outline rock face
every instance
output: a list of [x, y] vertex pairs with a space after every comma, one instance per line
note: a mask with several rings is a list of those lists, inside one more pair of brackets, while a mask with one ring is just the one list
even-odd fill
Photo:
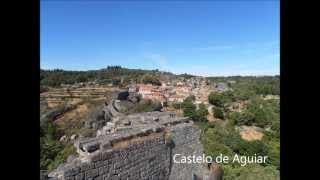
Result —
[[[90, 113], [87, 119], [84, 124], [85, 128], [92, 128], [97, 130], [100, 129], [113, 119], [119, 116], [121, 116], [136, 105], [139, 101], [138, 95], [135, 93], [130, 93], [127, 91], [121, 91], [113, 94], [113, 98], [116, 98], [107, 103], [106, 103], [102, 106], [97, 107], [97, 108]], [[153, 110], [160, 110], [162, 107], [160, 103], [160, 108], [155, 106]]]
[[123, 179], [137, 180], [146, 179], [191, 180], [194, 176], [202, 177], [206, 168], [204, 164], [193, 163], [189, 164], [175, 163], [173, 161], [174, 154], [202, 156], [203, 148], [199, 140], [200, 136], [200, 130], [194, 126], [192, 121], [188, 118], [180, 117], [176, 117], [174, 113], [164, 112], [148, 112], [116, 117], [101, 129], [106, 129], [94, 138], [78, 139], [75, 144], [79, 156], [71, 161], [62, 165], [57, 169], [49, 174], [52, 178], [61, 179]]

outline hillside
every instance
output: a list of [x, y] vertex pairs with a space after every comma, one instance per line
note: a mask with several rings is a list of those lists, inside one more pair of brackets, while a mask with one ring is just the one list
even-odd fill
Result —
[[156, 70], [149, 70], [133, 69], [123, 68], [120, 66], [108, 66], [107, 68], [98, 70], [82, 71], [70, 71], [58, 69], [52, 70], [40, 70], [40, 80], [41, 86], [59, 87], [63, 84], [69, 84], [90, 82], [94, 82], [103, 85], [103, 84], [124, 85], [131, 83], [152, 83], [157, 84], [159, 80], [168, 81], [175, 77], [175, 75], [171, 73], [167, 72], [163, 72]]
[[[122, 68], [116, 66], [100, 70], [86, 71], [41, 70], [41, 88], [40, 99], [41, 109], [40, 114], [41, 132], [41, 169], [54, 170], [58, 165], [67, 161], [68, 156], [76, 153], [73, 147], [74, 140], [80, 137], [92, 137], [96, 135], [101, 125], [91, 129], [90, 124], [98, 124], [106, 121], [105, 114], [101, 114], [102, 110], [110, 109], [110, 113], [114, 115], [121, 113], [128, 114], [159, 110], [163, 107], [162, 111], [176, 112], [177, 116], [189, 116], [201, 130], [201, 141], [206, 155], [215, 156], [221, 153], [230, 156], [237, 154], [244, 155], [260, 154], [269, 156], [270, 160], [266, 164], [250, 166], [246, 169], [239, 165], [224, 165], [224, 179], [246, 179], [245, 174], [255, 177], [263, 175], [272, 179], [278, 179], [280, 167], [279, 161], [280, 155], [280, 118], [279, 114], [280, 110], [279, 103], [280, 91], [279, 87], [280, 81], [280, 76], [270, 76], [252, 77], [248, 76], [222, 77], [202, 77], [185, 74], [177, 75], [166, 72]], [[128, 92], [128, 87], [142, 87], [146, 90], [151, 89], [156, 95], [163, 93], [169, 102], [159, 104], [156, 99], [144, 99], [141, 95], [136, 97], [129, 95], [129, 101], [119, 96], [119, 92]], [[182, 101], [173, 100], [171, 103], [170, 97], [182, 96]], [[136, 91], [135, 93], [143, 95], [144, 91]]]

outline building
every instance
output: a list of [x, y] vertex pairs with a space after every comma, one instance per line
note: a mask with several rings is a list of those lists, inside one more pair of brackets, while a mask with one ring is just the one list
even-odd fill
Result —
[[225, 83], [219, 82], [221, 83], [217, 83], [215, 86], [216, 90], [222, 92], [230, 90], [230, 89], [227, 83]]
[[154, 86], [150, 84], [145, 85], [143, 84], [139, 85], [138, 84], [136, 91], [137, 89], [137, 93], [141, 95], [143, 99], [148, 99], [160, 101], [162, 103], [166, 102], [167, 101], [165, 95], [164, 90], [165, 92], [165, 88], [163, 88], [160, 86]]

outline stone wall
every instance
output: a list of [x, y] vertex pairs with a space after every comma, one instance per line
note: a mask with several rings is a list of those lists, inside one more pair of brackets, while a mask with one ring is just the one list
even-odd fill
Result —
[[[198, 156], [202, 156], [203, 151], [203, 147], [200, 141], [199, 140], [200, 134], [200, 130], [194, 127], [195, 126], [185, 125], [181, 125], [174, 127], [170, 128], [170, 133], [172, 133], [173, 146], [171, 154], [173, 155], [176, 154], [180, 154], [183, 156], [190, 156], [194, 155]], [[205, 173], [205, 169], [203, 164], [199, 164], [193, 163], [189, 164], [183, 163], [180, 164], [176, 163], [172, 163], [171, 172], [169, 178], [171, 180], [185, 180], [192, 179], [191, 177], [195, 174], [199, 176], [201, 176]], [[173, 158], [171, 155], [171, 159], [173, 162]]]
[[[76, 180], [111, 180], [115, 179], [120, 180], [124, 179], [141, 180], [145, 179], [152, 180], [156, 179], [163, 180], [191, 180], [194, 174], [201, 176], [204, 174], [205, 169], [203, 164], [179, 164], [173, 162], [173, 154], [179, 154], [188, 156], [191, 155], [197, 155], [202, 156], [203, 149], [199, 140], [200, 136], [200, 130], [193, 125], [192, 121], [182, 118], [172, 117], [172, 121], [168, 118], [164, 118], [162, 125], [166, 124], [165, 128], [160, 128], [143, 129], [143, 133], [137, 131], [137, 134], [131, 133], [120, 134], [121, 131], [107, 135], [102, 137], [98, 137], [84, 141], [78, 145], [79, 157], [72, 162], [62, 165], [56, 171], [49, 173], [53, 179]], [[170, 114], [160, 113], [165, 116]], [[166, 121], [175, 122], [170, 124]], [[156, 121], [162, 122], [162, 119]]]
[[139, 180], [148, 179], [167, 179], [169, 172], [169, 159], [168, 148], [165, 143], [164, 136], [160, 136], [152, 138], [140, 143], [132, 144], [124, 148], [114, 149], [110, 151], [100, 152], [93, 157], [90, 162], [84, 163], [77, 167], [71, 168], [65, 171], [63, 175], [66, 180], [74, 180], [87, 179], [98, 180], [111, 179], [109, 180], [118, 179], [135, 179]]

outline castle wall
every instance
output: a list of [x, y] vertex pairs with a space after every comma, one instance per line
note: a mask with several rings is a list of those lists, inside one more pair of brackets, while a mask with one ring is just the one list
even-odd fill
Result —
[[202, 155], [202, 147], [199, 141], [199, 130], [193, 126], [188, 124], [180, 124], [170, 128], [165, 132], [153, 133], [147, 136], [118, 142], [113, 145], [113, 148], [95, 153], [90, 158], [89, 162], [86, 162], [74, 167], [70, 166], [63, 170], [62, 176], [57, 179], [76, 180], [111, 180], [115, 179], [119, 180], [126, 179], [141, 180], [145, 179], [152, 180], [158, 179], [161, 180], [165, 179], [174, 180], [191, 180], [193, 174], [202, 175], [202, 164], [179, 164], [173, 163], [173, 155], [177, 153], [184, 155]]
[[[174, 143], [172, 150], [172, 155], [176, 154], [180, 154], [182, 156], [202, 156], [203, 151], [203, 147], [199, 139], [200, 137], [200, 130], [194, 127], [195, 126], [185, 125], [179, 125], [181, 126], [176, 126], [170, 129], [172, 134], [172, 139]], [[172, 163], [171, 172], [169, 176], [169, 180], [191, 180], [193, 175], [195, 174], [201, 177], [204, 173], [204, 168], [203, 164], [191, 163], [190, 164], [184, 163]], [[173, 161], [173, 156], [171, 156], [171, 160]], [[177, 160], [179, 161], [180, 157], [179, 159], [177, 155]]]

